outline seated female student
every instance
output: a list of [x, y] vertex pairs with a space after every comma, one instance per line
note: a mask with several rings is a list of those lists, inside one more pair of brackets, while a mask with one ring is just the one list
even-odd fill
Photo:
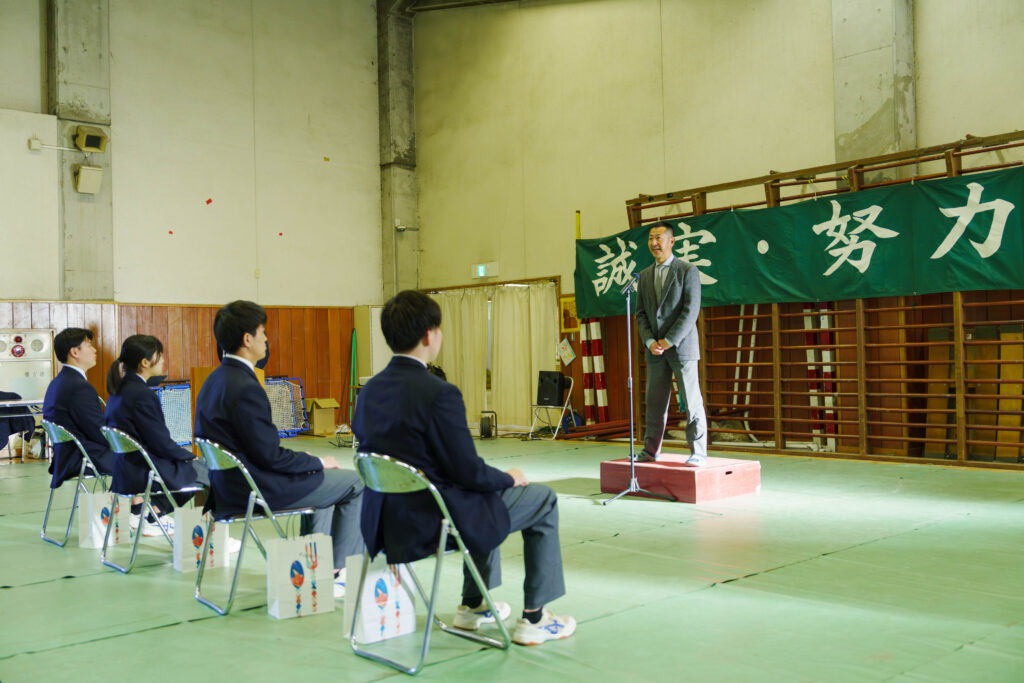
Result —
[[[162, 374], [165, 362], [162, 343], [155, 337], [148, 335], [133, 335], [124, 340], [119, 357], [111, 364], [107, 378], [107, 387], [110, 394], [105, 414], [106, 424], [121, 430], [138, 441], [148, 453], [168, 489], [173, 490], [196, 485], [209, 486], [209, 474], [205, 462], [196, 458], [192, 452], [177, 445], [170, 436], [158, 396], [149, 387], [158, 385], [167, 377]], [[149, 468], [140, 453], [115, 456], [112, 485], [115, 492], [136, 493], [145, 490]], [[169, 533], [173, 533], [173, 520], [170, 515], [160, 514], [157, 520]], [[132, 527], [137, 528], [141, 505], [133, 505]], [[159, 535], [159, 530], [151, 527], [144, 530], [145, 535]], [[163, 496], [152, 496], [158, 513]], [[171, 506], [164, 502], [165, 513]]]

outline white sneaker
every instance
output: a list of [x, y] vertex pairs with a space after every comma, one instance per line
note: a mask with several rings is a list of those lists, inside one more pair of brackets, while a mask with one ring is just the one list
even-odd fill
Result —
[[[146, 521], [142, 532], [144, 537], [155, 537], [163, 535], [160, 530], [155, 524]], [[130, 513], [129, 524], [131, 530], [137, 533], [141, 522], [141, 515]]]
[[158, 536], [162, 535], [159, 527], [162, 526], [166, 532], [168, 536], [173, 536], [175, 530], [173, 517], [169, 514], [157, 516], [156, 522], [147, 522], [143, 531], [143, 536]]
[[524, 618], [518, 618], [512, 637], [512, 641], [520, 645], [537, 645], [547, 641], [568, 638], [575, 632], [576, 620], [570, 616], [564, 616], [555, 615], [550, 609], [544, 608], [541, 620], [536, 625]]
[[334, 586], [333, 590], [335, 599], [338, 600], [345, 598], [346, 569], [342, 568], [334, 580]]
[[[484, 624], [492, 624], [497, 621], [484, 601], [479, 607], [474, 609], [464, 605], [458, 606], [453, 622], [453, 626], [463, 630], [474, 631]], [[498, 617], [502, 622], [511, 615], [511, 606], [507, 603], [498, 601], [494, 603], [498, 611]]]

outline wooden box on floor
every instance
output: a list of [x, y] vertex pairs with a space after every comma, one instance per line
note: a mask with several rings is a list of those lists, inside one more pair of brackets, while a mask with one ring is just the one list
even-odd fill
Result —
[[[687, 454], [662, 453], [657, 462], [636, 464], [636, 474], [639, 486], [654, 493], [667, 494], [681, 502], [698, 503], [757, 492], [760, 488], [760, 463], [756, 461], [709, 457], [705, 466], [697, 468], [684, 465]], [[629, 459], [625, 459], [602, 462], [600, 468], [601, 491], [605, 493], [617, 493], [628, 487], [630, 474]], [[631, 495], [649, 497], [641, 493]]]

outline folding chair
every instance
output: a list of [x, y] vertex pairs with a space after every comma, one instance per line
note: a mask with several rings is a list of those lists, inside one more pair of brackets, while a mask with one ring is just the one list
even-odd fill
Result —
[[[78, 506], [78, 499], [81, 492], [89, 492], [84, 483], [85, 479], [95, 479], [91, 493], [95, 493], [97, 484], [101, 487], [101, 491], [105, 493], [109, 490], [106, 482], [105, 475], [101, 474], [92, 461], [79, 439], [62, 426], [43, 418], [42, 425], [50, 445], [60, 443], [71, 442], [75, 444], [82, 456], [82, 462], [75, 486], [75, 493], [68, 520], [65, 535], [61, 542], [47, 536], [46, 530], [56, 489], [51, 487], [40, 534], [41, 539], [62, 548], [65, 546], [70, 535], [75, 513]], [[91, 470], [91, 474], [87, 474], [87, 470]]]
[[[175, 512], [180, 506], [171, 494], [178, 493], [195, 493], [204, 489], [200, 486], [186, 487], [174, 490], [169, 490], [154, 464], [150, 454], [132, 437], [119, 429], [103, 426], [101, 430], [112, 451], [123, 456], [133, 453], [139, 453], [144, 459], [149, 469], [146, 486], [143, 492], [116, 492], [111, 490], [111, 510], [115, 508], [117, 496], [131, 498], [141, 493], [143, 499], [140, 520], [145, 520], [152, 509], [151, 498], [154, 483], [158, 484], [164, 496]], [[112, 525], [107, 526], [101, 553], [101, 560], [104, 565], [125, 574], [129, 573], [134, 567], [145, 521], [140, 521], [139, 527], [136, 531], [129, 563], [125, 566], [117, 564], [107, 558]], [[162, 523], [158, 525], [164, 537], [173, 549], [173, 542]]]
[[[202, 551], [202, 558], [197, 574], [194, 598], [202, 604], [212, 609], [220, 615], [226, 615], [232, 607], [243, 561], [247, 537], [251, 535], [262, 555], [266, 560], [266, 551], [253, 526], [254, 520], [269, 518], [280, 538], [288, 538], [277, 518], [303, 514], [311, 514], [316, 510], [311, 507], [286, 509], [275, 511], [271, 509], [244, 464], [233, 454], [218, 443], [197, 436], [195, 443], [199, 448], [210, 471], [225, 471], [238, 468], [250, 488], [246, 511], [244, 515], [210, 516]], [[223, 607], [202, 596], [201, 587], [208, 558], [208, 546], [215, 522], [230, 524], [239, 521], [244, 521], [240, 548], [227, 602]], [[262, 508], [263, 513], [255, 511], [258, 504]]]
[[368, 551], [364, 551], [363, 567], [355, 597], [355, 606], [350, 634], [350, 645], [357, 655], [382, 663], [404, 673], [414, 675], [422, 668], [429, 646], [432, 626], [436, 623], [443, 631], [495, 648], [507, 650], [511, 642], [507, 627], [500, 619], [496, 619], [501, 635], [501, 639], [458, 629], [448, 625], [436, 615], [436, 601], [440, 579], [441, 564], [448, 538], [454, 538], [463, 556], [463, 560], [493, 615], [500, 614], [438, 490], [420, 470], [391, 457], [372, 453], [360, 452], [355, 455], [356, 468], [366, 487], [377, 492], [387, 494], [402, 494], [429, 490], [442, 515], [440, 537], [437, 549], [432, 589], [429, 600], [418, 577], [410, 564], [405, 564], [421, 598], [427, 606], [426, 625], [418, 662], [411, 667], [359, 648], [356, 637], [356, 626], [358, 622], [362, 595], [370, 560]]

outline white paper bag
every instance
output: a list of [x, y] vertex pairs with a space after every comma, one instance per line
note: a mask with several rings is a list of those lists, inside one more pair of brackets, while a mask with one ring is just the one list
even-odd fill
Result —
[[361, 595], [357, 596], [364, 555], [354, 555], [346, 558], [346, 585], [344, 635], [348, 636], [352, 623], [356, 600], [360, 600], [360, 617], [356, 627], [356, 639], [362, 643], [371, 643], [414, 632], [416, 628], [415, 605], [413, 599], [416, 589], [405, 565], [388, 565], [382, 552], [371, 562]]
[[335, 609], [333, 589], [333, 545], [330, 537], [325, 534], [316, 533], [294, 538], [273, 538], [264, 543], [267, 553], [267, 595], [268, 613], [275, 618], [282, 619], [331, 612]]
[[[173, 539], [173, 566], [176, 571], [188, 573], [197, 571], [201, 560], [208, 519], [199, 508], [189, 507], [179, 507], [174, 514], [175, 533]], [[214, 523], [209, 546], [207, 550], [207, 569], [230, 566], [230, 556], [228, 544], [228, 525]]]
[[114, 513], [110, 512], [112, 493], [98, 491], [94, 492], [82, 492], [79, 496], [79, 546], [87, 548], [102, 548], [108, 524], [113, 523], [109, 544], [113, 545], [128, 542], [130, 535], [129, 519], [130, 509], [129, 505], [122, 502], [120, 497], [114, 496]]

